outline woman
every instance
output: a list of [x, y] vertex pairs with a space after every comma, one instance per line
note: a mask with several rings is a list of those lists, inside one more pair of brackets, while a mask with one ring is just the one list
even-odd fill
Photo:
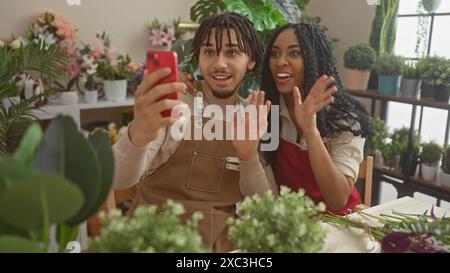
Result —
[[[363, 159], [364, 141], [370, 130], [368, 113], [363, 106], [344, 91], [336, 68], [332, 50], [325, 34], [319, 27], [309, 24], [287, 24], [276, 30], [269, 42], [263, 61], [261, 90], [265, 91], [272, 105], [280, 105], [280, 145], [276, 151], [266, 153], [266, 158], [273, 167], [277, 184], [287, 186], [294, 190], [304, 188], [307, 195], [317, 202], [323, 201], [327, 206], [327, 210], [337, 214], [345, 214], [354, 210], [355, 206], [361, 203], [361, 199], [354, 185], [359, 171], [359, 165]], [[271, 118], [269, 116], [269, 131]]]

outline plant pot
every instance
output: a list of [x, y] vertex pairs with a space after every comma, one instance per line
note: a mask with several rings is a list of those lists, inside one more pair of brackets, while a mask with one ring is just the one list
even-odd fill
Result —
[[126, 100], [127, 90], [127, 80], [118, 80], [112, 81], [107, 80], [103, 81], [106, 98], [109, 101], [114, 101], [119, 102], [124, 101]]
[[450, 188], [450, 174], [448, 174], [444, 172], [440, 173], [440, 181], [441, 185], [442, 185], [446, 186]]
[[397, 75], [398, 76], [384, 75], [379, 75], [378, 78], [378, 89], [380, 93], [387, 95], [391, 95], [395, 96], [399, 94], [401, 80], [401, 76]]
[[98, 99], [98, 91], [96, 90], [91, 90], [89, 91], [85, 91], [84, 94], [86, 103], [90, 104], [97, 103]]
[[430, 85], [423, 83], [422, 84], [420, 90], [421, 90], [420, 94], [420, 98], [433, 98], [434, 96], [434, 87]]
[[450, 95], [450, 87], [448, 87], [444, 85], [440, 85], [438, 86], [434, 86], [433, 92], [434, 96], [434, 98], [436, 101], [447, 102], [449, 101]]
[[371, 71], [370, 77], [369, 78], [368, 87], [369, 89], [378, 90], [378, 75], [375, 71]]
[[406, 78], [402, 78], [401, 83], [400, 91], [402, 96], [407, 97], [412, 97], [417, 98], [418, 94], [419, 85], [420, 83], [420, 79]]
[[78, 103], [79, 99], [78, 91], [65, 91], [60, 93], [60, 103], [64, 105], [73, 105]]
[[369, 70], [363, 70], [351, 69], [345, 68], [344, 72], [345, 74], [345, 88], [349, 90], [353, 90], [358, 91], [365, 90], [367, 89], [371, 71]]
[[433, 166], [429, 166], [428, 164], [423, 164], [422, 162], [421, 166], [421, 170], [422, 178], [425, 180], [431, 181], [434, 180], [437, 174], [437, 170], [438, 170], [437, 164]]
[[427, 12], [432, 13], [436, 11], [439, 7], [441, 3], [442, 0], [422, 0], [422, 3], [424, 8]]

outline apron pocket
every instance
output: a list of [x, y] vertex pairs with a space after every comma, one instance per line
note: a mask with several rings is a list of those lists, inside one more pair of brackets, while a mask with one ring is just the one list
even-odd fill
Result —
[[187, 179], [187, 188], [200, 191], [218, 193], [221, 191], [221, 186], [223, 178], [223, 175], [226, 163], [226, 157], [194, 152], [191, 164], [189, 171], [189, 175]]

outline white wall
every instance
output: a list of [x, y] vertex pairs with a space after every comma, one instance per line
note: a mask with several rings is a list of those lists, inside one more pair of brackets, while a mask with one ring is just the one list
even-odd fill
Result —
[[343, 56], [346, 49], [350, 46], [360, 43], [368, 43], [370, 34], [372, 21], [375, 13], [375, 6], [368, 5], [366, 0], [311, 0], [311, 1], [306, 10], [308, 14], [320, 17], [329, 30], [328, 35], [339, 39], [339, 47], [336, 54], [339, 70], [342, 71], [343, 67]]
[[[343, 67], [344, 69], [343, 58], [345, 50], [349, 47], [359, 43], [368, 43], [370, 35], [372, 23], [375, 13], [376, 6], [372, 6], [368, 5], [366, 0], [311, 0], [311, 1], [306, 10], [309, 15], [320, 17], [329, 30], [328, 35], [339, 39], [339, 47], [335, 53], [338, 67], [342, 78], [344, 81]], [[358, 98], [366, 107], [369, 112], [371, 105], [369, 99]], [[374, 114], [378, 115], [378, 109], [376, 109]]]
[[13, 34], [19, 35], [24, 32], [29, 24], [35, 20], [36, 15], [45, 10], [52, 10], [56, 11], [73, 23], [79, 29], [78, 33], [79, 39], [85, 42], [92, 42], [96, 33], [104, 30], [109, 33], [113, 43], [121, 53], [129, 53], [134, 62], [143, 62], [145, 53], [148, 46], [146, 28], [147, 22], [157, 17], [160, 21], [167, 22], [171, 19], [181, 17], [181, 21], [189, 21], [189, 14], [190, 8], [197, 0], [81, 0], [81, 6], [69, 6], [65, 0], [0, 0], [0, 37], [6, 38]]

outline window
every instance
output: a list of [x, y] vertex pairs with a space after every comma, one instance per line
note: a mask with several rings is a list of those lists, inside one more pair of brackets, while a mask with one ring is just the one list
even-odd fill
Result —
[[[412, 60], [416, 59], [422, 55], [435, 55], [450, 58], [450, 35], [448, 35], [448, 29], [450, 25], [450, 0], [442, 0], [440, 6], [435, 12], [430, 14], [418, 7], [420, 0], [400, 0], [397, 31], [397, 35], [395, 47], [395, 54], [400, 55]], [[445, 129], [447, 125], [447, 111], [424, 107], [421, 128], [422, 141], [435, 140], [443, 146], [445, 141]], [[388, 117], [387, 123], [391, 129], [400, 128], [403, 126], [410, 127], [410, 115], [404, 113], [411, 113], [412, 106], [399, 103], [389, 102]], [[423, 32], [421, 44], [420, 50], [416, 50], [417, 34]], [[419, 127], [420, 107], [418, 110], [415, 128]]]

